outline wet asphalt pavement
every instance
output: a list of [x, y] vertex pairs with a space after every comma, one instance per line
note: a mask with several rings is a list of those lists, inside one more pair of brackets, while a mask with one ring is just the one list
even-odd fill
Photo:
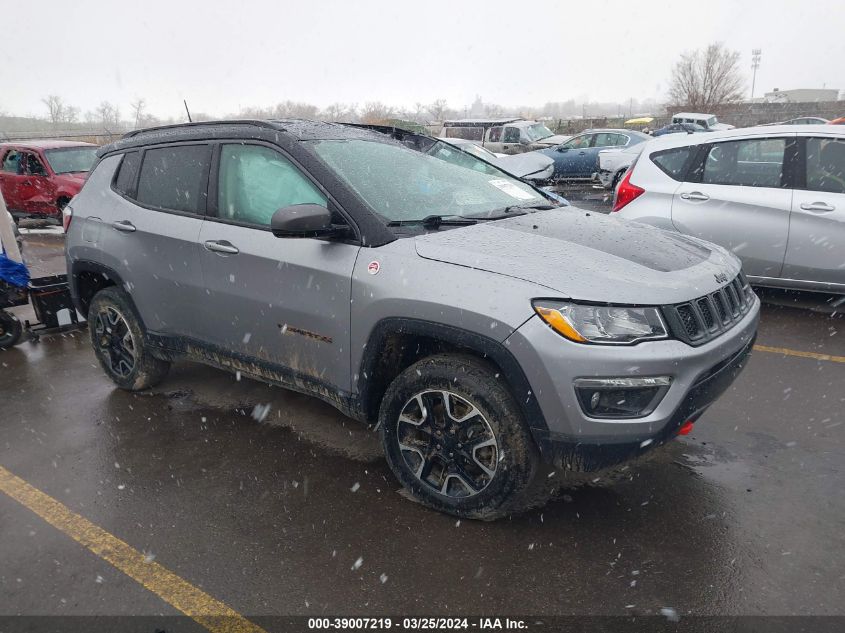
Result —
[[[493, 523], [462, 521], [430, 511], [404, 498], [383, 460], [376, 435], [317, 400], [192, 364], [176, 364], [169, 378], [152, 393], [130, 394], [115, 388], [97, 366], [85, 330], [23, 344], [0, 355], [0, 465], [240, 613], [248, 615], [407, 614], [655, 614], [670, 606], [680, 614], [845, 614], [845, 363], [757, 350], [733, 387], [703, 415], [690, 436], [674, 441], [655, 458], [632, 466], [629, 479], [610, 485], [601, 481], [573, 491], [529, 514]], [[177, 614], [168, 604], [0, 491], [0, 614]], [[768, 294], [757, 345], [845, 357], [845, 322], [824, 297]], [[38, 275], [63, 269], [61, 236], [27, 235], [25, 250]], [[261, 423], [251, 416], [254, 405], [270, 403], [270, 413]]]

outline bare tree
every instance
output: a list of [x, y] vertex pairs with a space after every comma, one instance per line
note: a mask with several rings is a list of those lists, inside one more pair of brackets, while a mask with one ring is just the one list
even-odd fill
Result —
[[443, 115], [448, 106], [445, 99], [438, 99], [428, 106], [427, 107], [428, 111], [431, 115], [434, 121], [442, 121]]
[[272, 110], [272, 118], [294, 118], [317, 119], [318, 108], [314, 105], [302, 102], [296, 102], [288, 100], [279, 103], [274, 106]]
[[65, 106], [62, 118], [63, 122], [72, 124], [78, 122], [80, 111], [79, 107], [73, 106]]
[[739, 67], [739, 52], [726, 49], [722, 43], [714, 43], [702, 49], [684, 53], [674, 67], [669, 92], [669, 96], [673, 104], [704, 112], [712, 110], [723, 104], [738, 102], [743, 98], [743, 80]]
[[49, 116], [51, 123], [55, 126], [63, 120], [64, 112], [65, 107], [62, 98], [56, 95], [50, 95], [42, 100], [42, 101], [48, 109]]
[[356, 109], [355, 105], [349, 105], [341, 103], [333, 103], [326, 107], [319, 117], [324, 120], [338, 122], [351, 122], [355, 120], [356, 116]]
[[390, 119], [394, 117], [395, 113], [391, 107], [379, 102], [366, 102], [360, 113], [361, 122], [369, 124], [380, 124], [385, 123]]
[[426, 122], [424, 114], [427, 110], [425, 104], [418, 102], [414, 103], [413, 116], [413, 120], [418, 123], [424, 123]]
[[144, 99], [139, 97], [134, 101], [130, 103], [131, 110], [134, 121], [134, 128], [137, 129], [140, 123], [143, 119], [145, 115], [144, 111], [146, 106], [146, 103]]
[[86, 120], [91, 123], [96, 123], [102, 125], [104, 131], [111, 132], [118, 129], [121, 125], [119, 108], [107, 101], [103, 101], [93, 112], [86, 113]]

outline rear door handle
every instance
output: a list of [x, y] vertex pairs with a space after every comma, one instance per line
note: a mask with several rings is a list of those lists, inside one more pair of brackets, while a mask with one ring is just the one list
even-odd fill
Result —
[[225, 240], [210, 240], [204, 242], [204, 247], [208, 250], [214, 252], [226, 254], [239, 254], [239, 249], [229, 242]]
[[703, 201], [709, 200], [709, 196], [705, 194], [700, 192], [695, 191], [690, 193], [685, 192], [680, 194], [681, 198], [686, 200]]
[[135, 232], [136, 228], [130, 221], [126, 220], [119, 221], [112, 222], [112, 227], [117, 230], [123, 232]]
[[800, 208], [807, 211], [820, 212], [831, 212], [835, 210], [835, 206], [822, 202], [815, 202], [811, 203], [801, 203]]

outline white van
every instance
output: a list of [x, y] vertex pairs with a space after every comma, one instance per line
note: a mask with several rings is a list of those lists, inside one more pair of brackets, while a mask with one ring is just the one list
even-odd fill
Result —
[[718, 122], [717, 116], [710, 114], [682, 112], [672, 116], [672, 124], [685, 123], [692, 123], [697, 124], [705, 128], [709, 131], [716, 131], [734, 129], [735, 126]]

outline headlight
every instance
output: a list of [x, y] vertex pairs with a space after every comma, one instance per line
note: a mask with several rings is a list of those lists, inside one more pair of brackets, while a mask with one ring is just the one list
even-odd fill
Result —
[[645, 340], [664, 339], [668, 337], [668, 332], [659, 311], [656, 307], [626, 307], [585, 305], [566, 302], [543, 300], [535, 300], [533, 304], [536, 312], [554, 330], [568, 339], [579, 343], [630, 344]]

